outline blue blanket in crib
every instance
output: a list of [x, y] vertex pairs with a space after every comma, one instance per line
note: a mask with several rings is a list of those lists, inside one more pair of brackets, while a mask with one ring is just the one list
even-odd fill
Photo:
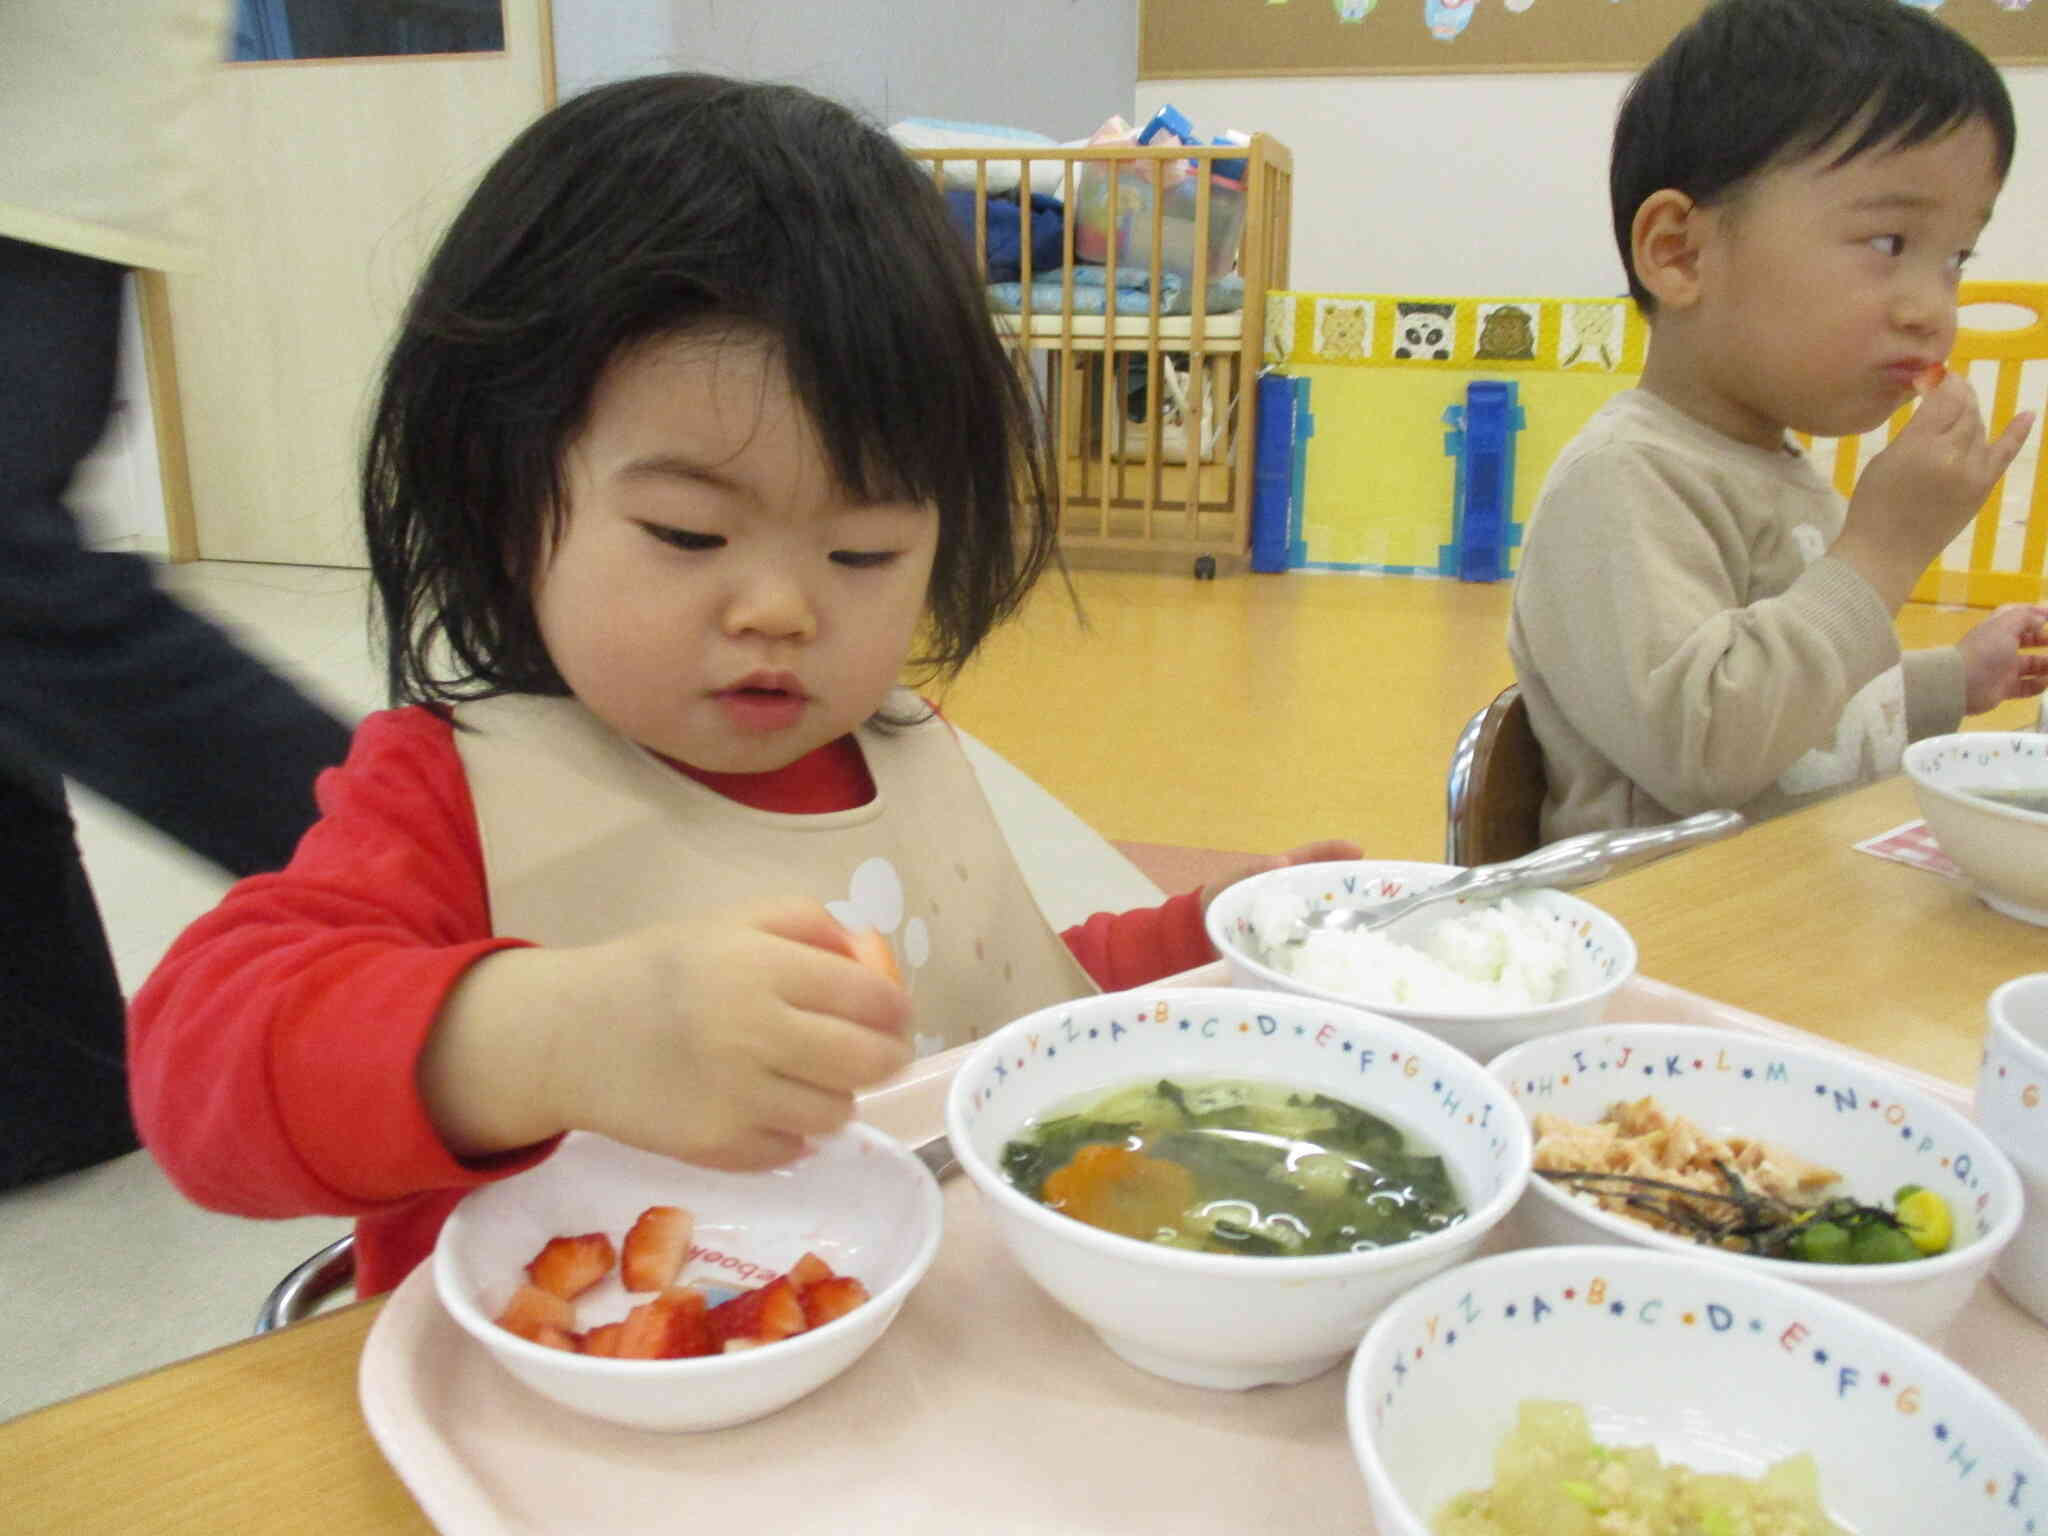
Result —
[[[1077, 264], [1073, 269], [1073, 313], [1087, 315], [1104, 315], [1108, 306], [1107, 268]], [[1145, 267], [1116, 268], [1115, 312], [1120, 315], [1144, 315], [1150, 311], [1152, 273]], [[1160, 274], [1159, 311], [1162, 315], [1185, 315], [1191, 312], [1193, 297], [1189, 280], [1170, 270]], [[1239, 311], [1243, 305], [1243, 279], [1236, 273], [1212, 279], [1207, 286], [1207, 312], [1213, 314]], [[1034, 277], [1030, 302], [1034, 314], [1056, 314], [1062, 306], [1063, 274], [1056, 272]], [[1022, 283], [1013, 281], [988, 285], [990, 307], [998, 312], [1015, 313], [1021, 311]]]

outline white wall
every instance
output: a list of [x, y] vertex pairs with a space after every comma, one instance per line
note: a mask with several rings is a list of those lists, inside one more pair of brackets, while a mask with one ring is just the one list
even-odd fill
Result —
[[[1066, 139], [1084, 136], [1107, 116], [1133, 112], [1138, 0], [1013, 0], [1001, 6], [940, 0], [843, 0], [837, 4], [795, 6], [746, 0], [552, 0], [558, 91], [563, 97], [602, 81], [665, 69], [696, 68], [798, 83], [857, 107], [884, 123], [915, 115], [1012, 124]], [[74, 489], [95, 543], [163, 552], [167, 543], [153, 423], [142, 373], [139, 330], [131, 318], [126, 334], [119, 411], [98, 451], [82, 468]]]
[[[1136, 106], [1144, 116], [1171, 102], [1209, 136], [1227, 127], [1270, 133], [1292, 149], [1295, 160], [1292, 286], [1300, 290], [1544, 296], [1621, 293], [1626, 285], [1609, 230], [1605, 176], [1611, 122], [1629, 76], [1618, 73], [1140, 81]], [[2019, 123], [2018, 152], [2011, 176], [1970, 277], [2048, 281], [2048, 67], [2006, 69]]]
[[852, 105], [885, 123], [914, 115], [1024, 126], [1063, 139], [1084, 136], [1111, 114], [1130, 114], [1136, 68], [1137, 0], [1013, 0], [1001, 5], [950, 0], [845, 0], [823, 5], [754, 4], [721, 0], [554, 0], [558, 78], [563, 96], [600, 81], [661, 69], [696, 68], [796, 83]]
[[[662, 68], [695, 67], [795, 81], [863, 108], [882, 122], [921, 115], [1015, 124], [1065, 139], [1083, 136], [1113, 112], [1140, 119], [1170, 101], [1210, 136], [1226, 127], [1269, 132], [1293, 149], [1296, 167], [1292, 285], [1299, 289], [1550, 295], [1618, 294], [1625, 286], [1608, 232], [1604, 169], [1612, 116], [1628, 77], [1625, 73], [1136, 81], [1136, 0], [1010, 0], [1005, 6], [955, 0], [843, 0], [839, 5], [795, 6], [735, 0], [552, 0], [561, 94], [605, 80]], [[2007, 69], [2020, 124], [2018, 159], [1971, 276], [2048, 281], [2048, 68]], [[163, 511], [157, 498], [123, 521], [159, 542]], [[155, 497], [154, 471], [113, 470]], [[137, 403], [136, 429], [147, 434], [146, 397]]]

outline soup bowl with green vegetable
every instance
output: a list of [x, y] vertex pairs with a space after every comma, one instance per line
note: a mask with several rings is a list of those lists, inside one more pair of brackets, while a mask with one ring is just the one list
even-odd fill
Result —
[[1382, 1307], [1408, 1287], [1472, 1255], [1515, 1203], [1529, 1176], [1529, 1128], [1512, 1099], [1469, 1055], [1413, 1027], [1346, 1005], [1255, 989], [1159, 987], [1081, 999], [1017, 1019], [978, 1044], [949, 1086], [946, 1128], [963, 1167], [986, 1201], [1002, 1241], [1028, 1275], [1130, 1364], [1177, 1382], [1226, 1390], [1305, 1380], [1342, 1363]]
[[2019, 1229], [2024, 1193], [2011, 1161], [1935, 1082], [1849, 1054], [1748, 1031], [1670, 1023], [1615, 1023], [1547, 1037], [1498, 1056], [1488, 1067], [1533, 1125], [1533, 1176], [1505, 1231], [1516, 1245], [1618, 1243], [1701, 1256], [1716, 1264], [1759, 1269], [1860, 1306], [1917, 1335], [1938, 1341]]
[[1902, 759], [1922, 814], [1942, 852], [1960, 868], [1980, 898], [1999, 913], [2048, 927], [2048, 733], [2022, 732], [1962, 732], [1926, 738], [1908, 746]]

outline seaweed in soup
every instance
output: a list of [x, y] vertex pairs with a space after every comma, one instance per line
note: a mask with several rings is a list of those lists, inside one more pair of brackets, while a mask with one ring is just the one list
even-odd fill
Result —
[[[1113, 1090], [1034, 1124], [1003, 1148], [1002, 1170], [1019, 1190], [1074, 1217], [1126, 1235], [1200, 1251], [1285, 1256], [1348, 1252], [1405, 1242], [1456, 1223], [1465, 1215], [1464, 1203], [1442, 1158], [1413, 1144], [1400, 1127], [1355, 1105], [1322, 1094], [1239, 1080], [1176, 1081], [1162, 1078]], [[1142, 1184], [1143, 1199], [1125, 1199]]]

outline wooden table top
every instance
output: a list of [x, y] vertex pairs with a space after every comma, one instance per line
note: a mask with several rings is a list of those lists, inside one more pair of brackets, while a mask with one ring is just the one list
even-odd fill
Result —
[[1920, 818], [1910, 784], [1903, 776], [1870, 786], [1601, 883], [1581, 894], [1626, 924], [1638, 942], [1640, 973], [1969, 1087], [1975, 1082], [1989, 991], [2012, 976], [2048, 969], [2048, 931], [1995, 912], [1959, 881], [1857, 850], [1854, 844]]
[[[1587, 893], [1636, 935], [1643, 974], [1966, 1085], [1975, 1077], [1986, 995], [2000, 980], [2048, 966], [2048, 934], [1991, 911], [1958, 882], [1854, 850], [1853, 844], [1917, 816], [1909, 785], [1895, 779], [1602, 883]], [[357, 1401], [357, 1364], [379, 1304], [371, 1300], [72, 1399], [0, 1424], [0, 1472], [10, 1530], [29, 1532], [429, 1532], [432, 1528], [370, 1438]]]

